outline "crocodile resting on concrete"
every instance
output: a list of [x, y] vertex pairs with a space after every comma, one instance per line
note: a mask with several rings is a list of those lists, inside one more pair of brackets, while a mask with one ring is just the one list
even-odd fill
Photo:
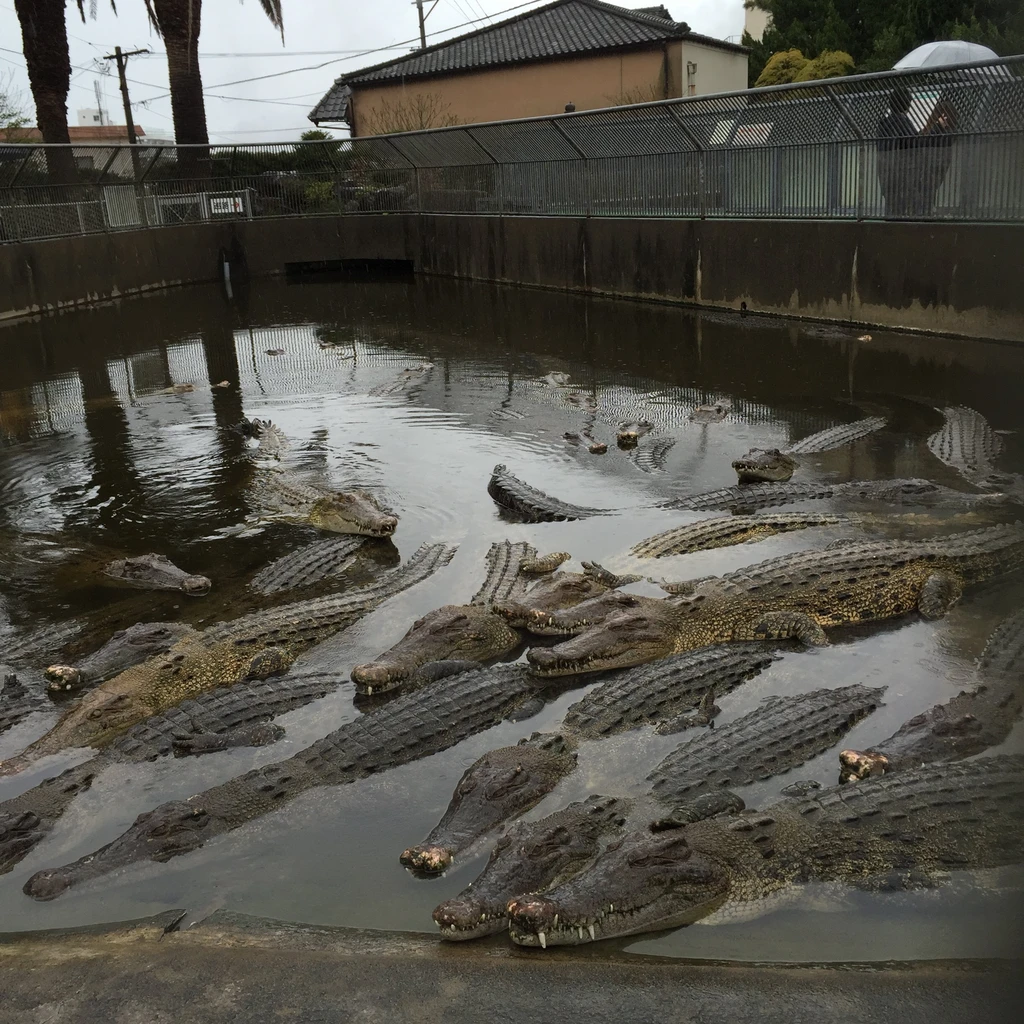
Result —
[[252, 497], [261, 514], [286, 521], [308, 524], [329, 532], [384, 538], [393, 536], [398, 523], [397, 517], [367, 492], [360, 490], [344, 491], [330, 491], [311, 485], [280, 469], [264, 468], [256, 470], [251, 490]]
[[[1024, 526], [1016, 524], [952, 534], [934, 540], [852, 543], [838, 544], [821, 551], [782, 556], [725, 575], [687, 583], [684, 598], [660, 600], [618, 594], [622, 605], [618, 610], [603, 609], [598, 623], [567, 642], [548, 648], [533, 648], [527, 653], [532, 671], [541, 676], [557, 676], [628, 666], [713, 643], [791, 637], [813, 644], [828, 643], [823, 628], [898, 617], [916, 610], [929, 619], [941, 617], [958, 600], [965, 585], [979, 582], [1024, 565]], [[607, 596], [550, 617], [557, 624], [578, 626], [589, 618], [588, 607]]]
[[40, 899], [53, 899], [71, 886], [141, 860], [163, 862], [201, 846], [212, 837], [233, 830], [280, 807], [310, 788], [348, 783], [437, 753], [494, 725], [538, 694], [535, 683], [521, 665], [503, 665], [460, 673], [449, 678], [444, 687], [420, 689], [401, 694], [381, 708], [344, 725], [287, 760], [259, 768], [183, 801], [170, 801], [140, 816], [122, 836], [90, 855], [64, 867], [35, 873], [24, 886], [25, 893]]
[[179, 591], [189, 596], [202, 596], [208, 593], [212, 584], [208, 577], [184, 572], [162, 555], [152, 553], [134, 557], [114, 560], [103, 569], [104, 575], [123, 585], [139, 589]]
[[846, 504], [869, 503], [897, 505], [922, 505], [948, 507], [958, 507], [1004, 502], [1005, 495], [993, 493], [967, 493], [948, 488], [923, 479], [904, 479], [851, 481], [842, 483], [814, 482], [793, 482], [773, 484], [754, 484], [724, 488], [709, 492], [670, 500], [660, 504], [661, 508], [701, 511], [729, 511], [735, 514], [751, 513], [766, 508], [808, 500], [837, 499]]
[[[757, 710], [719, 730], [710, 730], [677, 748], [648, 776], [654, 798], [672, 809], [686, 803], [693, 818], [743, 807], [743, 801], [725, 787], [747, 784], [785, 772], [834, 745], [840, 737], [881, 703], [882, 690], [856, 685], [795, 696], [768, 698]], [[401, 863], [428, 874], [448, 869], [455, 855], [502, 823], [532, 807], [576, 768], [576, 737], [566, 728], [555, 734], [536, 733], [526, 742], [486, 753], [461, 778], [444, 817], [423, 843], [402, 853]]]
[[522, 895], [508, 903], [510, 937], [516, 944], [534, 946], [570, 945], [690, 924], [700, 920], [743, 920], [777, 907], [808, 881], [839, 882], [871, 888], [919, 884], [931, 876], [954, 869], [980, 869], [1022, 863], [1024, 843], [1024, 757], [1003, 756], [966, 762], [938, 765], [821, 791], [811, 799], [781, 801], [763, 810], [702, 820], [663, 832], [633, 831], [614, 843], [583, 872], [540, 895]]
[[[421, 667], [431, 662], [450, 660], [485, 662], [498, 658], [520, 645], [522, 636], [493, 610], [496, 603], [515, 603], [525, 590], [529, 580], [521, 573], [524, 561], [532, 571], [548, 559], [538, 560], [536, 549], [527, 543], [506, 541], [492, 544], [487, 556], [488, 572], [484, 583], [467, 605], [446, 605], [432, 611], [415, 621], [403, 638], [391, 648], [370, 662], [354, 667], [351, 675], [358, 692], [370, 695], [393, 690], [407, 682]], [[552, 561], [556, 565], [564, 554], [559, 552]]]
[[392, 565], [398, 561], [398, 551], [389, 540], [375, 546], [367, 537], [354, 535], [320, 539], [282, 556], [260, 570], [249, 582], [250, 588], [265, 596], [289, 590], [313, 586], [340, 574], [351, 565], [356, 555], [370, 554]]
[[210, 689], [248, 680], [254, 681], [283, 673], [299, 653], [353, 623], [390, 597], [419, 582], [450, 561], [456, 549], [440, 544], [422, 546], [405, 565], [373, 585], [343, 594], [283, 605], [210, 627], [175, 644], [168, 653], [128, 669], [84, 696], [51, 730], [16, 757], [0, 763], [0, 775], [13, 774], [39, 758], [68, 747], [91, 746], [101, 748], [136, 723]]
[[568, 521], [606, 514], [609, 510], [583, 507], [560, 501], [527, 484], [509, 472], [504, 464], [499, 464], [494, 468], [487, 488], [488, 492], [501, 509], [517, 521], [526, 522]]

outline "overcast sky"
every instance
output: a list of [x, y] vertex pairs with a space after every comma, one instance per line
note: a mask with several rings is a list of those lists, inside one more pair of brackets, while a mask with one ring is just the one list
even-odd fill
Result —
[[[285, 47], [255, 0], [204, 0], [200, 53], [211, 142], [291, 141], [310, 125], [306, 114], [341, 73], [401, 55], [419, 41], [415, 5], [409, 0], [284, 0]], [[114, 15], [107, 0], [99, 0], [98, 18], [83, 25], [72, 2], [68, 8], [68, 27], [73, 78], [69, 98], [69, 124], [78, 124], [77, 109], [96, 107], [94, 88], [98, 78], [111, 124], [125, 123], [115, 73], [102, 75], [103, 57], [119, 44], [124, 50], [146, 47], [162, 53], [163, 43], [148, 27], [143, 0], [118, 0], [119, 15]], [[165, 58], [156, 55], [132, 58], [128, 71], [135, 121], [149, 131], [172, 131]], [[550, 0], [439, 0], [427, 22], [428, 44], [483, 26], [483, 15], [495, 20], [546, 4]], [[670, 0], [665, 4], [675, 19], [686, 21], [694, 31], [738, 42], [743, 23], [742, 0]], [[19, 94], [28, 117], [35, 115], [21, 51], [20, 27], [11, 0], [0, 0], [0, 83], [12, 75], [13, 92]], [[643, 0], [621, 0], [624, 7], [651, 6]], [[239, 80], [276, 73], [278, 77], [252, 82]], [[324, 68], [280, 74], [330, 61]]]

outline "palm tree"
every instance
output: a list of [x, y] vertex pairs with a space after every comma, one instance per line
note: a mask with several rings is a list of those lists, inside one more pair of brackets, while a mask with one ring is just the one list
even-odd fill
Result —
[[[175, 137], [177, 144], [196, 144], [207, 145], [209, 141], [201, 76], [198, 59], [198, 41], [200, 33], [202, 0], [144, 0], [151, 23], [164, 40], [168, 60], [169, 82]], [[283, 33], [283, 17], [280, 0], [260, 0], [260, 5], [273, 25]]]

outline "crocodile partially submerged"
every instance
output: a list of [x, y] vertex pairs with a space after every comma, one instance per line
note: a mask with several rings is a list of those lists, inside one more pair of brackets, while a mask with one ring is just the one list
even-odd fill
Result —
[[646, 421], [631, 421], [621, 422], [617, 427], [616, 440], [618, 447], [624, 450], [628, 450], [636, 447], [640, 438], [655, 429], [653, 423]]
[[785, 482], [791, 478], [799, 463], [784, 451], [778, 448], [752, 448], [743, 456], [733, 461], [731, 465], [736, 472], [740, 484], [775, 482]]
[[993, 430], [985, 418], [975, 410], [967, 407], [958, 406], [944, 408], [942, 412], [945, 418], [943, 427], [927, 439], [927, 446], [937, 459], [959, 472], [967, 481], [979, 486], [996, 472], [994, 464], [1002, 452], [1004, 446], [1001, 438]]
[[357, 691], [367, 695], [380, 694], [403, 685], [423, 666], [431, 662], [451, 660], [489, 661], [508, 653], [521, 644], [522, 636], [493, 610], [497, 604], [516, 603], [527, 587], [529, 578], [520, 571], [525, 561], [534, 570], [537, 553], [534, 547], [526, 543], [505, 541], [492, 544], [487, 555], [488, 572], [484, 583], [468, 604], [443, 606], [417, 619], [399, 642], [370, 662], [355, 667], [351, 672]]
[[151, 553], [144, 555], [114, 560], [103, 568], [104, 575], [122, 585], [138, 589], [179, 591], [189, 596], [202, 596], [208, 593], [212, 585], [210, 579], [205, 576], [187, 573], [179, 568], [163, 555]]
[[700, 511], [729, 511], [735, 514], [752, 513], [766, 508], [810, 500], [836, 499], [851, 505], [862, 503], [951, 507], [967, 507], [1004, 502], [1006, 497], [997, 493], [970, 493], [954, 490], [923, 479], [903, 479], [850, 481], [838, 483], [808, 481], [741, 485], [669, 500], [660, 504], [663, 508]]
[[705, 819], [653, 834], [648, 830], [627, 833], [576, 876], [537, 895], [525, 894], [509, 901], [509, 935], [516, 944], [541, 947], [569, 945], [685, 925], [704, 920], [742, 920], [773, 909], [807, 882], [839, 882], [866, 887], [919, 884], [951, 869], [979, 869], [1021, 863], [1024, 849], [1024, 757], [1005, 756], [938, 765], [821, 791], [813, 798], [781, 801], [763, 810]]
[[368, 553], [393, 565], [398, 559], [397, 549], [388, 540], [376, 546], [365, 536], [351, 535], [319, 539], [307, 544], [273, 561], [254, 575], [249, 584], [251, 589], [265, 596], [316, 585], [339, 575], [352, 564], [356, 556]]
[[646, 473], [663, 472], [667, 461], [668, 452], [676, 445], [676, 439], [669, 437], [659, 437], [632, 450], [630, 454], [630, 459], [637, 468]]
[[[676, 748], [649, 774], [650, 795], [632, 801], [641, 812], [659, 813], [649, 807], [668, 809], [673, 821], [685, 818], [691, 822], [720, 813], [735, 813], [744, 809], [743, 801], [731, 789], [782, 774], [832, 747], [853, 726], [880, 705], [882, 690], [855, 685], [794, 696], [769, 698], [757, 709], [721, 729], [709, 730]], [[559, 812], [532, 825], [513, 828], [512, 835], [543, 839], [542, 845], [519, 849], [520, 864], [510, 862], [507, 837], [500, 842], [483, 874], [456, 898], [439, 906], [433, 914], [444, 938], [462, 940], [502, 928], [508, 900], [524, 892], [536, 893], [584, 868], [583, 852], [596, 856], [598, 836], [611, 830], [607, 813], [597, 819], [601, 827], [583, 846], [563, 830], [566, 817], [588, 821], [579, 804], [573, 811]], [[458, 789], [447, 814], [428, 841], [442, 835], [448, 845], [415, 847], [448, 866], [451, 854], [519, 812], [515, 790], [471, 784], [463, 793]], [[536, 789], [548, 789], [574, 768], [572, 762], [550, 760]], [[463, 782], [476, 779], [478, 766], [487, 766], [487, 754], [463, 776]], [[564, 730], [550, 739], [566, 742], [572, 734]], [[458, 830], [444, 828], [451, 816], [458, 819]], [[515, 747], [491, 753], [508, 755]], [[479, 907], [483, 893], [488, 906]]]
[[410, 396], [425, 385], [429, 379], [434, 366], [433, 362], [425, 362], [403, 369], [395, 379], [378, 385], [368, 391], [368, 395], [374, 397], [385, 397], [397, 395]]
[[733, 407], [731, 400], [721, 399], [713, 403], [698, 405], [691, 412], [689, 416], [690, 421], [705, 424], [723, 422]]
[[420, 689], [401, 694], [381, 708], [344, 725], [287, 760], [262, 767], [182, 801], [170, 801], [142, 815], [122, 836], [90, 855], [64, 867], [35, 873], [24, 886], [25, 893], [40, 899], [52, 899], [70, 887], [135, 862], [152, 860], [160, 863], [199, 847], [214, 836], [229, 832], [280, 807], [313, 787], [348, 783], [435, 754], [494, 725], [537, 695], [536, 683], [521, 665], [501, 665], [451, 676], [443, 687]]
[[21, 755], [0, 763], [0, 775], [15, 773], [41, 757], [69, 747], [103, 747], [138, 722], [208, 690], [238, 682], [264, 679], [283, 673], [299, 653], [348, 626], [392, 596], [425, 579], [451, 559], [456, 549], [442, 544], [422, 546], [407, 563], [371, 586], [337, 595], [288, 604], [215, 625], [177, 642], [168, 652], [125, 671], [86, 694], [48, 733], [28, 747]]
[[488, 492], [503, 511], [518, 521], [531, 522], [569, 521], [607, 514], [609, 510], [583, 507], [560, 501], [529, 485], [509, 472], [505, 465], [499, 464], [493, 470], [487, 488]]
[[786, 446], [783, 450], [789, 454], [808, 454], [829, 451], [846, 446], [885, 427], [888, 420], [883, 417], [874, 416], [824, 429]]
[[[528, 656], [532, 671], [541, 676], [557, 676], [628, 666], [713, 643], [792, 637], [813, 645], [828, 643], [823, 628], [887, 619], [918, 611], [927, 618], [939, 618], [959, 599], [964, 587], [1020, 567], [1024, 562], [1024, 527], [1017, 523], [952, 534], [931, 540], [852, 543], [837, 544], [823, 551], [804, 552], [771, 559], [718, 578], [712, 577], [684, 585], [685, 596], [663, 600], [635, 597], [628, 606], [605, 613], [596, 625], [555, 647], [530, 649]], [[550, 618], [560, 623], [583, 617], [589, 602]]]
[[45, 706], [40, 696], [27, 688], [16, 673], [2, 673], [2, 685], [0, 685], [0, 735], [28, 716], [40, 710]]
[[328, 532], [386, 538], [393, 536], [399, 519], [372, 495], [362, 490], [330, 491], [306, 482], [287, 472], [276, 468], [256, 469], [250, 490], [253, 501], [262, 515], [286, 521], [311, 525]]

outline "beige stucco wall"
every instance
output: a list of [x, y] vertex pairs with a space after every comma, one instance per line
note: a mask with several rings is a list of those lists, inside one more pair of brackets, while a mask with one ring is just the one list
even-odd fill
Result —
[[[681, 44], [674, 44], [663, 47], [564, 61], [545, 62], [374, 87], [355, 87], [353, 99], [354, 117], [352, 135], [374, 134], [375, 115], [385, 102], [391, 105], [414, 102], [416, 95], [437, 96], [459, 123], [475, 123], [560, 113], [571, 100], [579, 111], [606, 107], [624, 103], [681, 96]], [[688, 59], [700, 62], [699, 79], [707, 68], [709, 83], [724, 77], [708, 54], [719, 55], [709, 47], [686, 46], [686, 52], [701, 51]], [[717, 51], [729, 61], [737, 56], [742, 66], [742, 85], [725, 85], [718, 88], [741, 88], [746, 86], [746, 55]], [[666, 84], [665, 67], [670, 72]]]
[[755, 40], [760, 40], [763, 36], [771, 17], [769, 13], [758, 8], [747, 8], [745, 11], [745, 31]]
[[675, 75], [682, 84], [674, 95], [687, 95], [687, 63], [698, 65], [693, 77], [694, 95], [701, 95], [742, 90], [748, 87], [747, 53], [733, 52], [685, 40], [671, 44], [670, 53]]

